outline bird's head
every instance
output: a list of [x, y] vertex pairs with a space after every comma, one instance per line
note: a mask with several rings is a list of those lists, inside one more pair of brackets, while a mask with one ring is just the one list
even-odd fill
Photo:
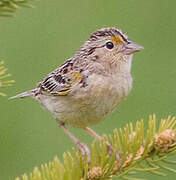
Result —
[[143, 49], [143, 47], [139, 45], [128, 39], [128, 37], [121, 31], [115, 28], [101, 28], [95, 32], [91, 35], [88, 41], [84, 44], [79, 52], [84, 55], [91, 57], [89, 58], [100, 63], [107, 64], [111, 64], [109, 65], [113, 66], [113, 64], [117, 64], [120, 62], [125, 62], [129, 61], [134, 53]]

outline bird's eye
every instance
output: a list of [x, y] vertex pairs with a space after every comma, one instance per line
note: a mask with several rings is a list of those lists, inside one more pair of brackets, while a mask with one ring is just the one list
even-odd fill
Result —
[[114, 46], [115, 45], [111, 42], [107, 42], [106, 45], [106, 46], [108, 49], [112, 49]]

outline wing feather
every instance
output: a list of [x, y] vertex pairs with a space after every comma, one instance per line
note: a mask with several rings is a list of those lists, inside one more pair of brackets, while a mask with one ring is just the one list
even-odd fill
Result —
[[82, 70], [73, 70], [73, 63], [69, 60], [60, 67], [52, 72], [40, 83], [40, 87], [45, 91], [49, 92], [50, 94], [57, 95], [66, 95], [68, 94], [70, 89], [73, 85], [81, 80], [83, 76], [82, 74]]

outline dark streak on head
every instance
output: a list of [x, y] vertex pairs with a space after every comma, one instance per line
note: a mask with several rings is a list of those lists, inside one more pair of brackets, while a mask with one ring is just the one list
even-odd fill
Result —
[[107, 36], [111, 37], [115, 36], [120, 35], [125, 42], [129, 42], [128, 41], [124, 36], [118, 29], [114, 28], [103, 28], [95, 32], [90, 36], [90, 40], [92, 41], [96, 41], [97, 40], [101, 37], [109, 37]]
[[128, 41], [120, 32], [119, 34], [123, 40], [124, 41], [127, 43], [128, 43]]
[[95, 51], [96, 47], [92, 47], [92, 48], [88, 50], [87, 55], [90, 55]]

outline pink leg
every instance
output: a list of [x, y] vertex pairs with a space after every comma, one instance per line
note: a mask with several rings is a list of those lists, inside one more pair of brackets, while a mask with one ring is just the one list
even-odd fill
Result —
[[[94, 131], [90, 128], [89, 127], [85, 127], [84, 130], [89, 133], [92, 137], [94, 137], [99, 141], [101, 141], [102, 137], [99, 135]], [[113, 151], [113, 149], [112, 146], [108, 143], [110, 142], [106, 142], [107, 148], [110, 155]]]
[[[101, 141], [102, 137], [99, 135], [94, 131], [90, 128], [89, 127], [85, 127], [84, 130], [90, 134], [90, 135], [94, 137], [99, 141]], [[106, 144], [108, 153], [111, 155], [114, 150], [113, 149], [109, 142], [107, 140]], [[116, 151], [116, 158], [120, 165], [121, 161], [121, 153], [118, 151]]]
[[87, 155], [88, 162], [90, 162], [90, 153], [89, 149], [86, 144], [83, 143], [78, 139], [66, 128], [64, 124], [59, 124], [59, 126], [71, 139], [74, 143], [80, 150], [83, 155]]

